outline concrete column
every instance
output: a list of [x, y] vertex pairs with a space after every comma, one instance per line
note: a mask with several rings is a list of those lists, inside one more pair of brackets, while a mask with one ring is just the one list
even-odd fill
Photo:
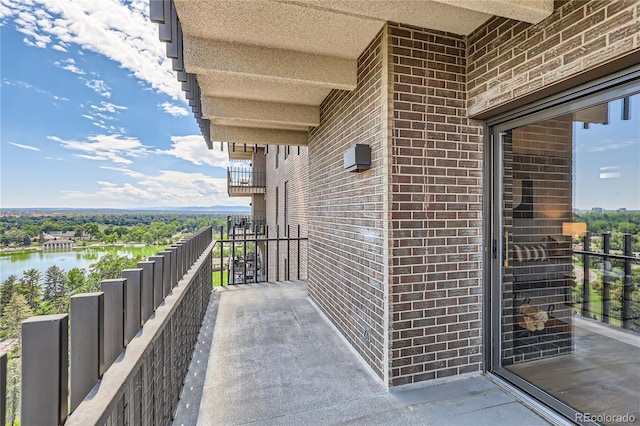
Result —
[[70, 345], [70, 353], [71, 359], [70, 368], [71, 390], [71, 413], [79, 405], [102, 376], [105, 370], [104, 365], [104, 292], [73, 295], [70, 300], [70, 326], [71, 330]]
[[155, 266], [153, 261], [144, 261], [137, 264], [138, 268], [142, 269], [141, 301], [141, 325], [144, 325], [154, 312], [154, 280]]
[[125, 311], [124, 334], [124, 346], [126, 347], [133, 337], [137, 334], [141, 327], [141, 295], [142, 269], [135, 268], [135, 269], [124, 269], [121, 274], [127, 281], [125, 288]]
[[127, 285], [127, 280], [121, 278], [117, 279], [102, 280], [101, 285], [101, 289], [104, 294], [104, 347], [105, 369], [108, 369], [117, 358], [124, 348], [124, 328], [126, 311], [125, 310], [125, 289]]
[[57, 315], [35, 316], [25, 320], [22, 324], [22, 349], [21, 353], [22, 363], [21, 375], [22, 379], [21, 402], [21, 425], [59, 425], [65, 422], [68, 412], [68, 314]]
[[158, 256], [150, 256], [149, 259], [150, 261], [154, 262], [154, 273], [153, 294], [153, 298], [154, 312], [162, 302], [164, 298], [163, 289], [163, 279], [164, 256], [156, 255]]
[[173, 256], [171, 251], [167, 250], [165, 251], [161, 251], [157, 253], [163, 256], [164, 259], [163, 264], [163, 299], [167, 297], [171, 291], [172, 286], [171, 283], [172, 279], [171, 270], [171, 263], [172, 263], [171, 259]]

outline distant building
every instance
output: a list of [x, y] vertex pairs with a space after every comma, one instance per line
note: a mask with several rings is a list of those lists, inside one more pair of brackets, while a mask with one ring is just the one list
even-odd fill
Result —
[[42, 244], [43, 249], [45, 250], [49, 250], [68, 249], [73, 248], [74, 242], [74, 241], [66, 239], [56, 239], [54, 240], [49, 240]]
[[625, 208], [619, 208], [618, 207], [617, 212], [624, 213], [628, 212], [627, 211], [627, 209]]
[[604, 209], [600, 207], [593, 207], [591, 211], [591, 212], [598, 213], [603, 213], [604, 211]]

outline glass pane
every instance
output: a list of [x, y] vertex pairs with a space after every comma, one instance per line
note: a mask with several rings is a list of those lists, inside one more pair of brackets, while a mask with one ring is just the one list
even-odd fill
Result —
[[623, 415], [640, 417], [640, 95], [634, 95], [505, 131], [500, 136], [503, 149], [502, 205], [504, 254], [502, 261], [501, 336], [501, 366], [575, 409], [581, 417], [575, 420], [586, 420], [584, 413], [599, 417], [600, 423], [613, 424], [623, 422]]

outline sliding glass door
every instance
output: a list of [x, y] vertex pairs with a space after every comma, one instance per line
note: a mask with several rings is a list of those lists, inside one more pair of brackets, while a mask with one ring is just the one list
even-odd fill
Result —
[[492, 370], [579, 423], [619, 424], [634, 419], [640, 422], [640, 93], [640, 82], [636, 81], [499, 124], [492, 128], [494, 156], [493, 214], [492, 237], [494, 245], [492, 287]]

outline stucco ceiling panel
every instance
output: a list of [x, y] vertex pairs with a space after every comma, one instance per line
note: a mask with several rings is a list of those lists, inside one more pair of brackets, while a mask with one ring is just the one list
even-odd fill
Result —
[[207, 96], [222, 97], [278, 102], [306, 105], [319, 105], [328, 94], [330, 89], [291, 82], [286, 83], [259, 77], [224, 73], [215, 73], [197, 76], [202, 94]]
[[531, 23], [538, 23], [553, 13], [554, 7], [554, 0], [433, 0], [433, 1], [448, 5], [467, 9], [518, 20]]
[[480, 11], [467, 9], [429, 0], [403, 0], [399, 1], [379, 0], [295, 0], [295, 3], [328, 11], [337, 11], [355, 16], [359, 16], [386, 21], [392, 21], [416, 26], [466, 35], [474, 30], [492, 16]]
[[262, 46], [349, 58], [357, 58], [384, 25], [384, 20], [375, 19], [305, 6], [300, 4], [267, 0], [174, 0], [184, 35]]

